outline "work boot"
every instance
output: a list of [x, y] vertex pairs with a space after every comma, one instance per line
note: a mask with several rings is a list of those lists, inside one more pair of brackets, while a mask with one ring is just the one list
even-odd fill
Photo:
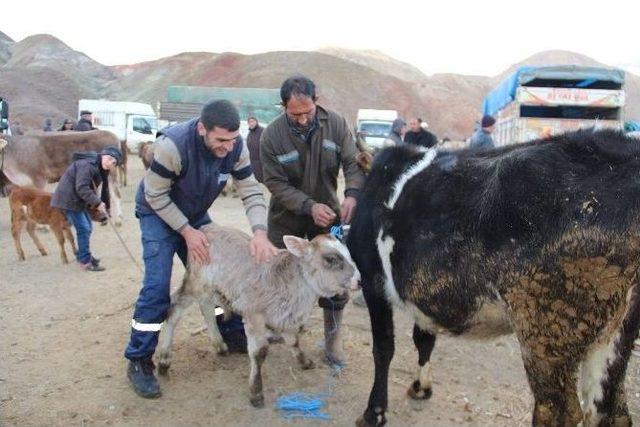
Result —
[[343, 312], [343, 310], [336, 310], [325, 308], [323, 309], [324, 319], [325, 351], [325, 354], [328, 362], [332, 365], [345, 365], [346, 357], [344, 353], [342, 341], [341, 327]]
[[140, 396], [144, 398], [157, 398], [161, 396], [160, 388], [157, 379], [154, 374], [155, 366], [150, 356], [150, 358], [130, 360], [128, 365], [127, 376], [135, 392]]

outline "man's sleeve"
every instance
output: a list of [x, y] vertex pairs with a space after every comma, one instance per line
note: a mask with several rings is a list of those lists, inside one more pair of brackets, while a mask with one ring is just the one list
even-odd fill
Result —
[[239, 159], [231, 173], [244, 206], [245, 212], [253, 231], [260, 229], [267, 231], [267, 208], [264, 196], [259, 184], [254, 175], [251, 168], [249, 152], [246, 144], [242, 141], [243, 146], [241, 154]]
[[91, 207], [96, 207], [101, 204], [101, 200], [98, 196], [93, 188], [92, 175], [90, 167], [87, 163], [79, 165], [76, 162], [76, 173], [75, 188], [76, 192], [81, 199]]
[[343, 167], [342, 165], [345, 178], [345, 189], [344, 193], [345, 197], [357, 197], [364, 183], [364, 175], [356, 161], [356, 157], [358, 150], [346, 121], [343, 117], [341, 133], [343, 137], [341, 141], [341, 156]]
[[264, 183], [268, 188], [274, 199], [288, 210], [297, 214], [311, 214], [311, 208], [315, 202], [312, 198], [302, 191], [294, 187], [290, 182], [288, 177], [285, 172], [283, 167], [274, 151], [273, 144], [268, 135], [268, 131], [266, 130], [262, 133], [260, 148]]
[[154, 143], [153, 149], [154, 154], [152, 162], [144, 177], [145, 199], [158, 216], [173, 229], [178, 231], [188, 224], [188, 220], [185, 216], [170, 198], [170, 194], [172, 183], [179, 175], [181, 171], [181, 159], [175, 143], [165, 136], [160, 136]]

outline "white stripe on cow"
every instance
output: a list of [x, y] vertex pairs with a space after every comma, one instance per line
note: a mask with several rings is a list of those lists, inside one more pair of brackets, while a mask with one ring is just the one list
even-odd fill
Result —
[[424, 153], [422, 159], [408, 169], [401, 175], [393, 186], [393, 192], [386, 205], [389, 209], [393, 209], [404, 187], [409, 180], [429, 166], [435, 158], [437, 153], [437, 148], [431, 148]]
[[132, 318], [131, 323], [132, 328], [138, 331], [145, 332], [156, 332], [160, 331], [162, 324], [163, 323], [143, 323], [137, 322], [133, 319]]

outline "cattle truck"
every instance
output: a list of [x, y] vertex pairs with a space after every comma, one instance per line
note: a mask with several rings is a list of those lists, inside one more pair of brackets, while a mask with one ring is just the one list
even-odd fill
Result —
[[8, 104], [6, 100], [0, 97], [0, 134], [5, 134], [9, 133], [9, 123], [8, 121], [9, 117]]
[[158, 127], [158, 121], [155, 112], [151, 106], [143, 103], [132, 102], [86, 99], [80, 99], [78, 106], [78, 117], [83, 109], [93, 112], [93, 126], [99, 129], [109, 131], [115, 134], [121, 141], [125, 143], [127, 148], [130, 152], [137, 153], [141, 144], [154, 141]]
[[359, 109], [357, 113], [356, 126], [356, 134], [361, 135], [371, 150], [376, 151], [384, 148], [384, 142], [391, 132], [392, 124], [394, 120], [398, 117], [397, 111], [393, 110], [363, 109]]
[[488, 94], [483, 103], [483, 113], [496, 117], [496, 124], [493, 136], [496, 146], [522, 142], [546, 136], [589, 127], [623, 129], [624, 122], [625, 93], [623, 89], [625, 76], [622, 70], [611, 68], [589, 67], [573, 65], [535, 67], [525, 66], [518, 69]]

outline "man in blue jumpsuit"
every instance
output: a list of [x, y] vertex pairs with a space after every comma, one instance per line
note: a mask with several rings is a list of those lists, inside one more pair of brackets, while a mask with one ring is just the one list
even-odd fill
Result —
[[[251, 170], [248, 150], [239, 134], [239, 114], [229, 101], [220, 100], [207, 103], [203, 108], [200, 117], [162, 130], [154, 144], [154, 159], [136, 193], [136, 214], [140, 223], [145, 271], [142, 287], [134, 311], [130, 341], [125, 351], [129, 363], [127, 375], [136, 393], [145, 398], [159, 397], [161, 393], [154, 371], [152, 357], [158, 342], [159, 331], [170, 307], [170, 283], [174, 253], [186, 266], [188, 256], [189, 262], [206, 263], [210, 261], [206, 236], [197, 228], [212, 221], [207, 211], [225, 186], [229, 176], [233, 178], [244, 204], [245, 212], [252, 228], [251, 252], [259, 263], [267, 259], [277, 251], [269, 241], [266, 232], [266, 204], [262, 191]], [[241, 318], [236, 316], [220, 329], [224, 338], [225, 331], [242, 330]]]

